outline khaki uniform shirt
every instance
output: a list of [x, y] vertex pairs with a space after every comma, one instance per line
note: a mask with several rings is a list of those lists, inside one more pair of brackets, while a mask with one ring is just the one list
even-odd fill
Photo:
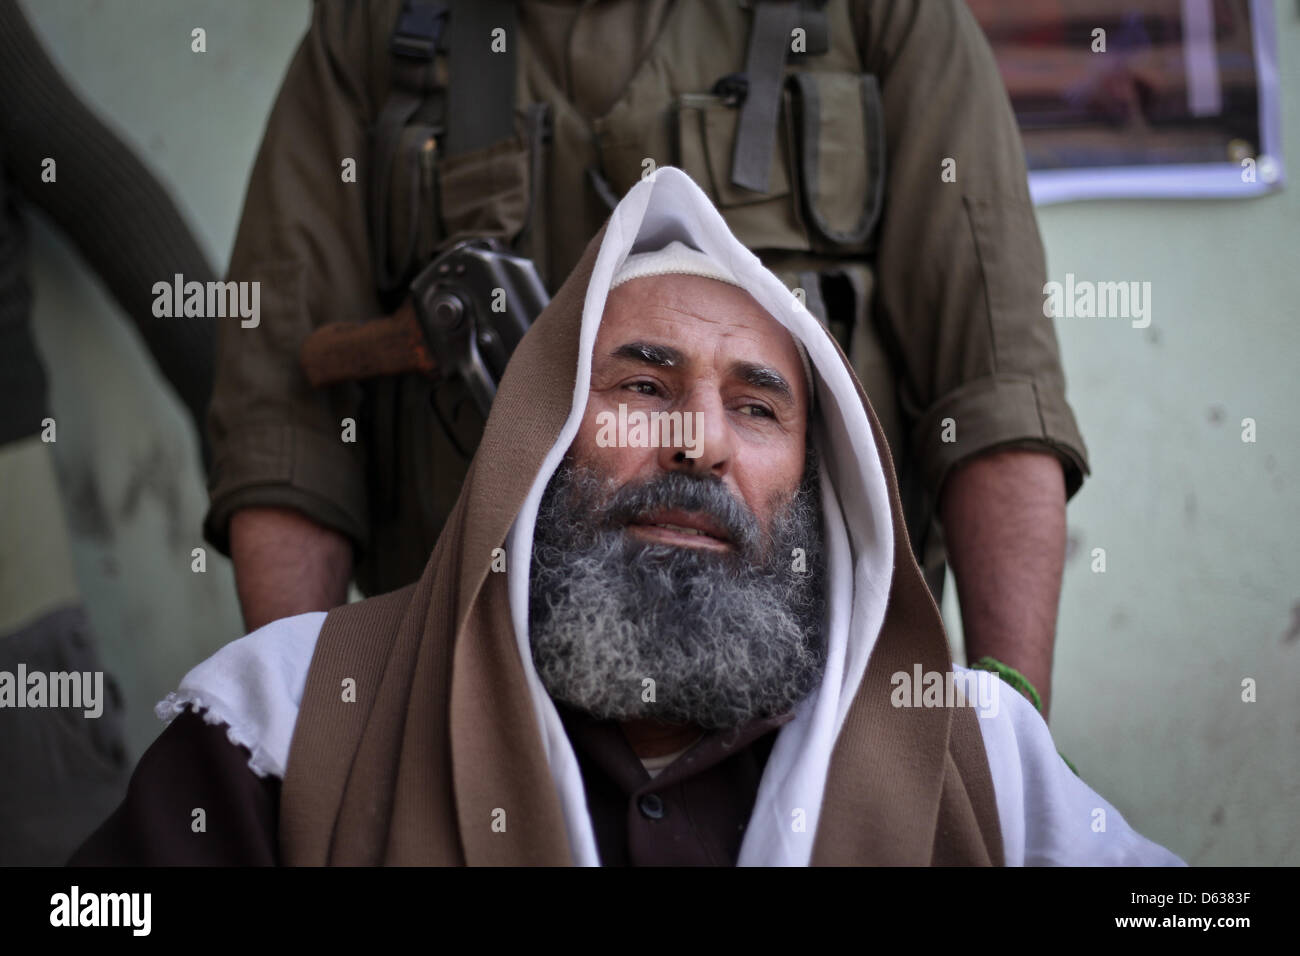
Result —
[[[914, 547], [935, 591], [942, 581], [943, 551], [934, 516], [944, 479], [957, 462], [993, 448], [1037, 448], [1061, 459], [1071, 497], [1088, 471], [1086, 449], [1068, 403], [1053, 322], [1043, 315], [1044, 256], [1027, 185], [1020, 137], [990, 49], [965, 5], [957, 0], [830, 0], [825, 9], [829, 50], [788, 60], [786, 70], [816, 72], [822, 94], [818, 181], [808, 190], [791, 101], [784, 101], [768, 193], [755, 195], [728, 182], [736, 112], [708, 93], [717, 78], [744, 70], [750, 12], [741, 0], [533, 2], [519, 7], [516, 95], [518, 139], [439, 160], [435, 181], [420, 180], [417, 230], [421, 257], [469, 235], [499, 235], [533, 257], [553, 293], [609, 213], [585, 171], [595, 166], [619, 196], [644, 173], [646, 159], [682, 167], [710, 194], [735, 234], [792, 287], [807, 288], [809, 309], [823, 317], [850, 357], [890, 440]], [[481, 423], [454, 383], [441, 388], [441, 426], [431, 413], [429, 382], [416, 376], [313, 390], [297, 365], [298, 349], [311, 330], [328, 322], [365, 320], [396, 306], [377, 291], [367, 238], [369, 133], [388, 96], [391, 33], [400, 1], [319, 2], [275, 104], [252, 176], [232, 260], [230, 279], [261, 281], [261, 321], [257, 328], [221, 325], [217, 377], [209, 421], [215, 456], [205, 534], [225, 552], [230, 514], [248, 506], [289, 506], [353, 539], [359, 554], [358, 582], [367, 594], [393, 589], [417, 578], [457, 493], [468, 461], [450, 452], [444, 429], [472, 448]], [[883, 210], [869, 243], [832, 249], [808, 228], [814, 208], [837, 230], [852, 225], [868, 196], [858, 74], [877, 80], [883, 133]], [[552, 127], [541, 179], [533, 184], [524, 112], [531, 103], [547, 103]], [[396, 234], [408, 229], [414, 198], [395, 196], [388, 220]], [[339, 174], [346, 159], [356, 159], [356, 183]], [[348, 418], [356, 422], [355, 441], [344, 440]]]

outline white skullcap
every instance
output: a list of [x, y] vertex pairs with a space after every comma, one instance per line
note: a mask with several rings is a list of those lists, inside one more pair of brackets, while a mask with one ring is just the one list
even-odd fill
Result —
[[[679, 240], [674, 240], [659, 250], [629, 255], [616, 273], [610, 285], [611, 290], [629, 280], [642, 277], [675, 274], [693, 275], [722, 281], [740, 288], [745, 288], [729, 271], [702, 252], [687, 246]], [[798, 338], [792, 335], [803, 366], [810, 408], [815, 394], [810, 364], [805, 348]]]

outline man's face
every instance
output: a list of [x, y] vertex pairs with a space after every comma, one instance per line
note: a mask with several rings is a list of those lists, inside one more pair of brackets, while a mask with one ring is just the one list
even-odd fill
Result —
[[[824, 566], [817, 456], [805, 440], [807, 394], [799, 355], [788, 333], [739, 288], [695, 276], [634, 279], [613, 291], [594, 349], [591, 395], [581, 432], [541, 498], [534, 535], [530, 587], [530, 640], [537, 673], [551, 696], [603, 719], [645, 718], [722, 729], [790, 711], [818, 685], [824, 668]], [[666, 448], [619, 441], [608, 421], [665, 413], [700, 418], [701, 432]]]
[[[619, 487], [673, 471], [715, 477], [754, 513], [765, 532], [770, 526], [774, 510], [797, 489], [804, 468], [808, 396], [800, 358], [791, 335], [744, 290], [723, 282], [698, 276], [668, 275], [631, 279], [611, 291], [594, 346], [590, 396], [582, 425], [570, 451], [574, 465], [600, 473]], [[691, 415], [692, 443], [655, 447], [630, 447], [624, 442], [601, 441], [601, 423], [618, 416], [620, 403], [629, 414], [680, 413], [683, 423]], [[691, 514], [667, 513], [640, 517], [629, 524], [628, 532], [644, 540], [685, 547], [727, 550], [735, 547], [715, 525]], [[664, 526], [693, 527], [704, 535]]]

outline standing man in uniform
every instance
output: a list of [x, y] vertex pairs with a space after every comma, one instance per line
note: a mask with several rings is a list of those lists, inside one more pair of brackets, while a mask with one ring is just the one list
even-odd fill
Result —
[[298, 363], [299, 349], [315, 328], [407, 310], [406, 284], [436, 253], [465, 238], [494, 237], [534, 260], [550, 290], [568, 273], [619, 197], [656, 166], [679, 165], [703, 187], [735, 233], [829, 325], [866, 387], [893, 450], [915, 553], [936, 596], [941, 588], [945, 547], [960, 593], [968, 660], [990, 656], [1019, 671], [1040, 692], [1045, 716], [1065, 544], [1065, 505], [1088, 472], [1085, 447], [1068, 404], [1054, 330], [1040, 308], [1045, 269], [1017, 127], [988, 45], [961, 0], [524, 0], [520, 3], [316, 0], [312, 23], [280, 91], [250, 183], [229, 277], [262, 283], [260, 327], [222, 326], [210, 427], [215, 456], [205, 535], [232, 558], [247, 627], [345, 602], [351, 578], [373, 595], [417, 578], [459, 489], [482, 422], [455, 378], [436, 384], [416, 374], [312, 388]]

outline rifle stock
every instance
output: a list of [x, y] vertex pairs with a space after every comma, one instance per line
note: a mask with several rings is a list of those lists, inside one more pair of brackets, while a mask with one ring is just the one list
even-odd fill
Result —
[[308, 336], [300, 350], [300, 364], [309, 382], [316, 388], [351, 381], [416, 372], [432, 377], [438, 374], [438, 363], [431, 351], [409, 300], [395, 314], [360, 323], [336, 322], [319, 327]]

